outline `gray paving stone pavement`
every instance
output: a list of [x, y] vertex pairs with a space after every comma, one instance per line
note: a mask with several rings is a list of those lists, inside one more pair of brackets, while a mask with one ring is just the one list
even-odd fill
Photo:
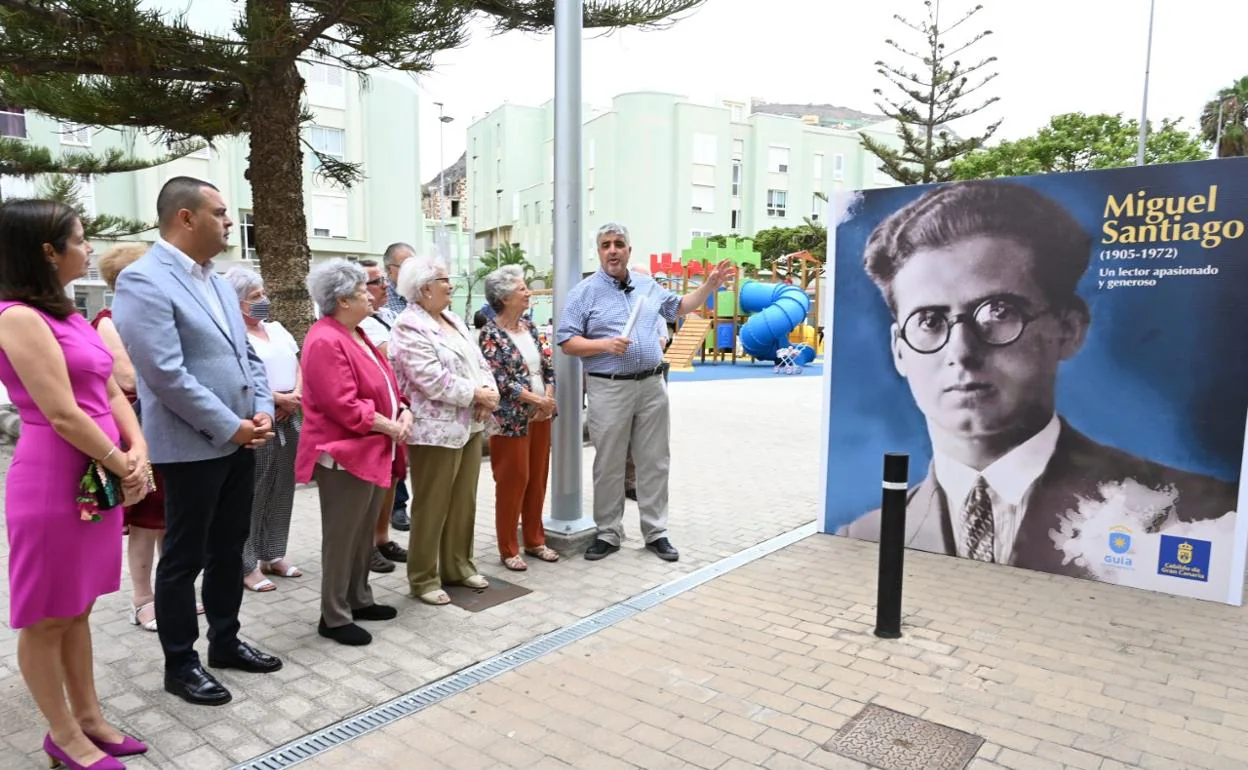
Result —
[[[162, 658], [156, 636], [128, 624], [129, 584], [124, 574], [121, 592], [100, 599], [93, 614], [98, 687], [108, 716], [152, 745], [148, 758], [128, 761], [128, 767], [214, 770], [230, 766], [712, 562], [814, 519], [817, 509], [821, 381], [816, 376], [672, 383], [672, 444], [670, 536], [682, 553], [678, 564], [663, 563], [643, 548], [637, 534], [636, 505], [629, 503], [625, 522], [630, 536], [621, 552], [594, 564], [575, 557], [550, 566], [532, 559], [528, 573], [509, 573], [498, 562], [493, 526], [493, 481], [484, 463], [478, 498], [476, 550], [480, 571], [529, 587], [534, 593], [480, 613], [426, 606], [408, 598], [402, 571], [372, 579], [377, 599], [401, 608], [397, 621], [375, 625], [375, 642], [364, 649], [343, 647], [317, 636], [320, 528], [316, 490], [299, 489], [289, 557], [306, 572], [302, 579], [280, 580], [277, 592], [245, 595], [242, 616], [244, 636], [286, 660], [283, 671], [266, 677], [226, 672], [220, 676], [236, 696], [232, 703], [220, 708], [192, 707], [162, 691]], [[45, 728], [20, 679], [16, 659], [16, 634], [1, 623], [8, 618], [7, 579], [0, 597], [0, 769], [46, 766], [38, 750]], [[586, 511], [590, 503], [589, 477], [592, 449], [584, 450]], [[7, 576], [7, 538], [0, 547], [0, 567]], [[0, 459], [7, 470], [10, 449]]]

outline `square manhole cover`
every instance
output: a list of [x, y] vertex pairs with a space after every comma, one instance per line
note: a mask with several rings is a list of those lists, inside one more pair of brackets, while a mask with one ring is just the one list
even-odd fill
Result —
[[825, 750], [886, 770], [963, 770], [985, 741], [981, 737], [878, 706], [868, 704], [824, 745]]
[[495, 577], [489, 577], [489, 587], [485, 589], [473, 589], [465, 586], [447, 585], [443, 587], [451, 599], [451, 603], [470, 612], [478, 612], [531, 593], [531, 590]]

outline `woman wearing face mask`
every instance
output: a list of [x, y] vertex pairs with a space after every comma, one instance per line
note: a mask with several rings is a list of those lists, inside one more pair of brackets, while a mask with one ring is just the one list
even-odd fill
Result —
[[236, 290], [251, 346], [265, 366], [268, 383], [275, 402], [274, 438], [256, 450], [256, 469], [250, 533], [243, 550], [244, 586], [251, 591], [266, 592], [278, 588], [266, 575], [289, 578], [300, 577], [304, 573], [285, 559], [293, 507], [295, 483], [295, 459], [302, 422], [300, 407], [302, 384], [296, 341], [280, 323], [268, 320], [270, 306], [260, 274], [246, 268], [231, 268], [224, 277]]

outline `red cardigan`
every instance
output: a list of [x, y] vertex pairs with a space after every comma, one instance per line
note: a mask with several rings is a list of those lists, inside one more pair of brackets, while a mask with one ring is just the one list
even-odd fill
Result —
[[296, 459], [296, 480], [301, 483], [310, 482], [318, 458], [326, 452], [343, 468], [355, 476], [378, 486], [388, 488], [394, 478], [403, 478], [406, 468], [405, 447], [399, 444], [392, 463], [390, 457], [395, 442], [383, 434], [371, 432], [375, 413], [391, 414], [390, 387], [396, 395], [399, 391], [391, 365], [359, 329], [355, 331], [381, 363], [381, 368], [353, 341], [347, 328], [328, 315], [313, 323], [305, 338], [300, 363], [303, 376], [302, 410], [304, 418]]

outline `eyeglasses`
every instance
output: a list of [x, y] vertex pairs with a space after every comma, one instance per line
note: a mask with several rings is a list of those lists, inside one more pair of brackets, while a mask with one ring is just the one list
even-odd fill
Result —
[[382, 286], [386, 282], [384, 278], [377, 278], [370, 280], [366, 281], [366, 286]]
[[923, 308], [914, 311], [906, 319], [898, 335], [914, 351], [921, 354], [933, 354], [944, 348], [949, 342], [953, 327], [962, 322], [968, 322], [977, 340], [994, 348], [1007, 346], [1018, 340], [1030, 323], [1051, 312], [1051, 308], [1029, 313], [1012, 300], [1005, 298], [991, 298], [979, 304], [973, 312], [951, 315], [939, 310]]

